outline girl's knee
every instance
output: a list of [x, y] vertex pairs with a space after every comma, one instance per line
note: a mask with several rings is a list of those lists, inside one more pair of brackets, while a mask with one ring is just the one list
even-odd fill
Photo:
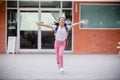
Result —
[[59, 57], [63, 57], [63, 54], [59, 54]]

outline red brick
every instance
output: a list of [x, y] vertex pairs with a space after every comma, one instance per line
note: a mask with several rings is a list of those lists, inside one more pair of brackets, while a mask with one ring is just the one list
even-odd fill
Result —
[[0, 54], [3, 53], [5, 53], [5, 28], [6, 24], [5, 26], [6, 22], [6, 2], [4, 0], [0, 5], [0, 23], [1, 21], [0, 26]]

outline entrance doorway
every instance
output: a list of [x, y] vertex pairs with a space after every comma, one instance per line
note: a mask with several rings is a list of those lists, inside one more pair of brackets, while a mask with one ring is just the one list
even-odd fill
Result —
[[[18, 52], [31, 51], [47, 51], [54, 50], [54, 43], [55, 39], [54, 32], [53, 30], [42, 26], [43, 27], [38, 27], [38, 25], [36, 25], [36, 22], [42, 22], [46, 24], [53, 25], [57, 22], [58, 22], [58, 18], [61, 16], [65, 17], [67, 21], [66, 22], [67, 25], [70, 25], [72, 22], [72, 7], [68, 6], [64, 6], [70, 4], [72, 5], [71, 2], [62, 2], [56, 1], [54, 2], [59, 4], [57, 5], [56, 6], [55, 4], [56, 8], [53, 7], [54, 4], [50, 2], [40, 2], [38, 6], [37, 4], [36, 7], [30, 1], [31, 6], [27, 4], [29, 2], [20, 1], [20, 5], [18, 9], [17, 10], [17, 18], [16, 20], [18, 21], [17, 26], [17, 50]], [[69, 31], [68, 40], [69, 41], [68, 48], [65, 50], [70, 51], [72, 51], [72, 31], [73, 30]], [[60, 4], [62, 3], [63, 3], [61, 6]], [[63, 5], [63, 7], [59, 7], [62, 6]], [[52, 7], [49, 7], [50, 6]]]
[[[54, 32], [52, 29], [44, 27], [45, 26], [38, 27], [36, 24], [36, 22], [42, 22], [46, 24], [53, 25], [57, 22], [58, 22], [58, 18], [60, 17], [61, 13], [62, 11], [62, 13], [62, 17], [63, 15], [67, 20], [66, 15], [67, 12], [67, 15], [72, 12], [69, 11], [65, 11], [55, 10], [39, 10], [41, 11], [37, 10], [25, 9], [26, 10], [22, 9], [24, 10], [19, 10], [19, 34], [18, 32], [19, 36], [19, 51], [24, 50], [25, 52], [25, 50], [29, 51], [33, 50], [34, 52], [34, 50], [38, 51], [45, 50], [53, 50], [54, 48], [54, 43], [55, 39]], [[65, 50], [71, 51], [72, 47], [72, 31], [73, 30], [69, 31], [69, 35], [68, 38], [69, 44], [67, 49]]]
[[[38, 51], [38, 52], [43, 50], [48, 51], [53, 50], [54, 48], [54, 39], [55, 41], [54, 35], [54, 31], [51, 29], [43, 27], [38, 27], [36, 24], [36, 22], [43, 22], [47, 24], [54, 25], [57, 21], [60, 16], [62, 16], [66, 18], [66, 23], [67, 25], [71, 25], [72, 21], [72, 12], [73, 10], [72, 3], [73, 5], [72, 1], [35, 1], [21, 1], [17, 0], [19, 1], [7, 1], [7, 30], [6, 43], [8, 43], [8, 37], [11, 36], [15, 36], [17, 38], [16, 42], [17, 46], [16, 47], [16, 51], [19, 52], [30, 51], [28, 52], [34, 51]], [[68, 48], [65, 50], [70, 51], [72, 51], [72, 31], [73, 30], [69, 31], [68, 40], [69, 41]], [[7, 50], [7, 47], [6, 48]]]

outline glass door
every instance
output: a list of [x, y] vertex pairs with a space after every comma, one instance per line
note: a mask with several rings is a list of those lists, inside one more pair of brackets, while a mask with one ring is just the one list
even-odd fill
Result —
[[[51, 29], [45, 27], [41, 27], [41, 49], [54, 49], [54, 42], [55, 38], [54, 35], [54, 31]], [[53, 11], [43, 10], [45, 11], [41, 11], [41, 22], [45, 23], [46, 24], [53, 25], [57, 22], [60, 15], [60, 11], [55, 11], [51, 10]]]
[[32, 11], [34, 10], [20, 10], [19, 15], [19, 39], [20, 37], [19, 42], [20, 49], [38, 49], [38, 25], [37, 27], [36, 22], [38, 22], [38, 11], [36, 10]]

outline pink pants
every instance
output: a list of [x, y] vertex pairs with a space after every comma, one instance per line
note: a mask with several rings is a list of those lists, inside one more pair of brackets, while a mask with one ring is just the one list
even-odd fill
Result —
[[58, 41], [56, 40], [54, 44], [56, 55], [57, 60], [57, 64], [59, 64], [62, 69], [63, 66], [63, 54], [65, 47], [66, 42], [64, 41]]

